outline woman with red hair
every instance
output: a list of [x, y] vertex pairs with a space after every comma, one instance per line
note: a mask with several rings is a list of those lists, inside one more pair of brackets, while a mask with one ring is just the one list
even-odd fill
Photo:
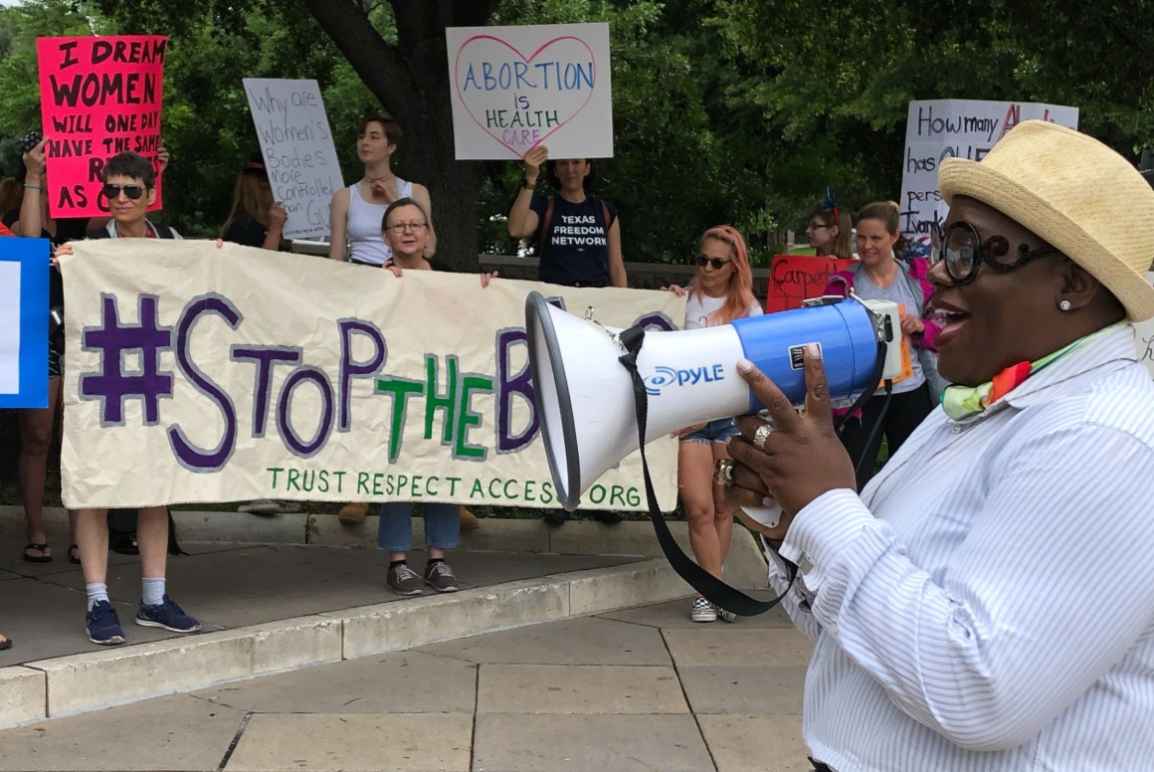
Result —
[[[725, 444], [739, 432], [732, 417], [686, 428], [679, 432], [679, 492], [688, 521], [691, 547], [698, 565], [720, 579], [730, 545], [733, 522], [733, 509], [726, 501], [723, 487], [714, 483], [713, 472], [717, 460], [728, 457]], [[678, 295], [688, 294], [685, 329], [693, 329], [730, 323], [736, 319], [763, 314], [752, 292], [752, 276], [745, 239], [734, 227], [722, 225], [710, 228], [702, 236], [699, 253], [695, 259], [696, 273], [688, 288], [670, 287]], [[714, 622], [719, 616], [726, 621], [736, 621], [733, 615], [715, 607], [701, 595], [692, 603], [691, 618], [697, 622]]]

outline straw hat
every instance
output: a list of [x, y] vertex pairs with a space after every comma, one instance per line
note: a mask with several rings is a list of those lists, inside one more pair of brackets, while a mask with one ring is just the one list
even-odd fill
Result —
[[1003, 213], [1065, 254], [1106, 286], [1125, 308], [1130, 319], [1138, 322], [1154, 316], [1154, 288], [1144, 278], [1154, 259], [1154, 191], [1133, 165], [1102, 143], [1086, 135], [1052, 123], [1030, 119], [1013, 128], [980, 162], [949, 158], [940, 167], [939, 188], [948, 205], [957, 194], [972, 197]]

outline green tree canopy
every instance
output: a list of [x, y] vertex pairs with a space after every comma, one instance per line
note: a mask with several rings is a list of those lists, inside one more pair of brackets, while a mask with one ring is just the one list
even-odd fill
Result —
[[466, 270], [476, 250], [508, 252], [513, 246], [493, 217], [506, 212], [521, 174], [514, 163], [453, 162], [442, 28], [447, 24], [513, 24], [606, 21], [612, 26], [615, 158], [596, 164], [597, 192], [619, 205], [627, 260], [680, 261], [693, 252], [697, 235], [710, 225], [730, 221], [746, 232], [760, 258], [772, 253], [784, 228], [797, 228], [829, 184], [844, 208], [899, 196], [907, 105], [910, 99], [961, 98], [1043, 101], [1078, 106], [1081, 127], [1132, 158], [1154, 140], [1154, 61], [1142, 53], [1154, 49], [1153, 0], [1086, 4], [1063, 0], [949, 0], [883, 4], [852, 0], [836, 4], [791, 0], [273, 0], [28, 0], [21, 6], [0, 8], [0, 163], [9, 175], [18, 171], [17, 137], [39, 124], [35, 45], [37, 35], [156, 32], [172, 36], [166, 79], [165, 139], [174, 157], [167, 189], [168, 217], [190, 235], [214, 236], [226, 214], [236, 171], [258, 149], [241, 83], [243, 76], [316, 78], [321, 86], [347, 180], [361, 173], [353, 151], [357, 118], [384, 108], [404, 119], [408, 133], [397, 160], [400, 173], [430, 185], [441, 230], [452, 223], [449, 263]]

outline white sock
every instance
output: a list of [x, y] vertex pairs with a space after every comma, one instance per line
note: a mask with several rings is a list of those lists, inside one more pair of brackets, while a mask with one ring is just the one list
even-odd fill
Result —
[[87, 609], [90, 612], [95, 604], [102, 601], [109, 602], [107, 587], [105, 583], [86, 583]]
[[163, 576], [159, 578], [143, 578], [142, 583], [142, 604], [150, 606], [162, 604], [166, 589], [166, 580]]

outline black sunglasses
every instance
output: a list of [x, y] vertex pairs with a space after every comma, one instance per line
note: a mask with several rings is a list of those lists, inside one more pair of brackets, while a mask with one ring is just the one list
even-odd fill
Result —
[[104, 184], [102, 188], [102, 194], [110, 201], [116, 200], [121, 192], [129, 199], [134, 201], [140, 199], [143, 195], [145, 191], [145, 187], [138, 185], [122, 185]]
[[697, 267], [703, 267], [708, 264], [712, 266], [714, 270], [720, 270], [731, 261], [730, 259], [712, 258], [703, 255], [699, 255], [693, 260]]
[[974, 281], [982, 264], [999, 273], [1008, 273], [1039, 257], [1061, 253], [1058, 249], [1048, 245], [1032, 250], [1025, 244], [1019, 244], [1015, 255], [1011, 256], [1010, 243], [1004, 236], [996, 235], [984, 240], [975, 226], [965, 221], [957, 221], [945, 228], [935, 225], [932, 234], [932, 260], [934, 264], [944, 260], [947, 274], [955, 285], [964, 285]]

